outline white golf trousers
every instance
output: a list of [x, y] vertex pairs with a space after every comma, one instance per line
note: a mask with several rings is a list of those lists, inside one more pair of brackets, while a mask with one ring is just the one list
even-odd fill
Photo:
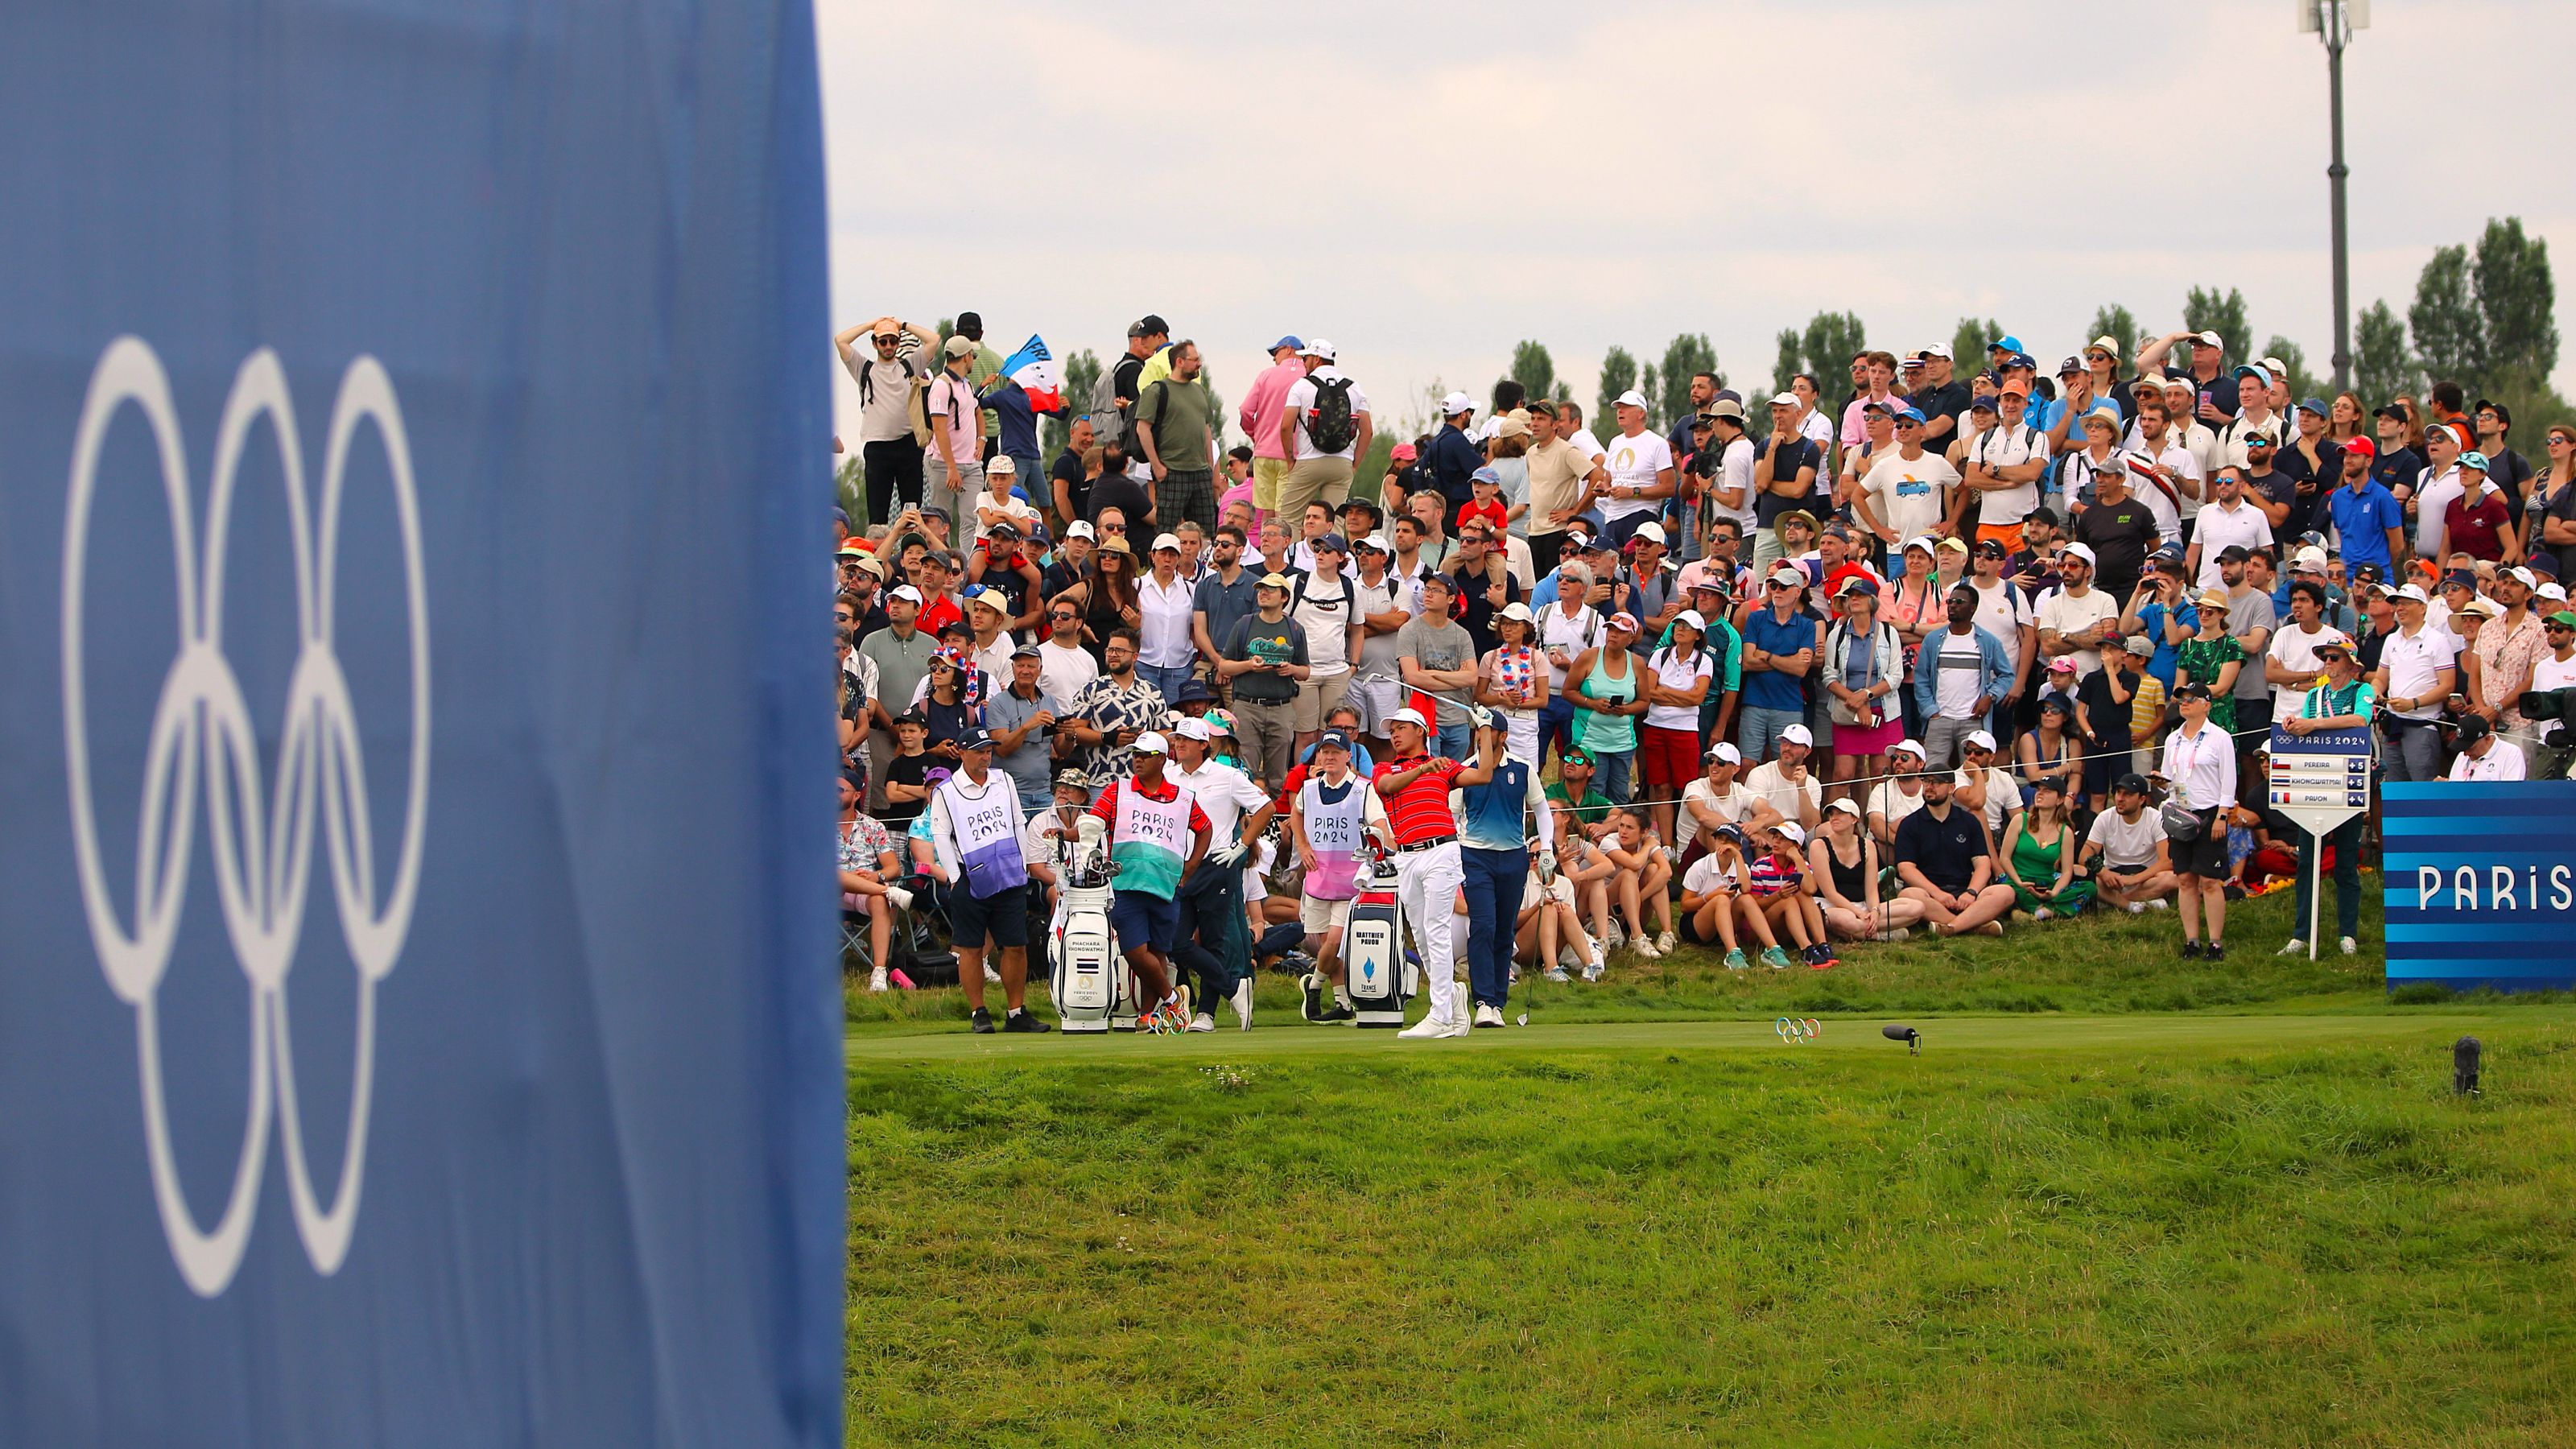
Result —
[[1397, 854], [1399, 904], [1418, 953], [1430, 1003], [1430, 1018], [1446, 1024], [1459, 1020], [1452, 924], [1463, 877], [1459, 845], [1454, 840], [1426, 850]]

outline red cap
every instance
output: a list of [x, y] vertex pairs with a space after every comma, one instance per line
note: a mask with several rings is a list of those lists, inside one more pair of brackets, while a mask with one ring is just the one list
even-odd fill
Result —
[[2376, 457], [2376, 446], [2370, 438], [2357, 436], [2342, 445], [2346, 453], [2356, 453], [2366, 457]]

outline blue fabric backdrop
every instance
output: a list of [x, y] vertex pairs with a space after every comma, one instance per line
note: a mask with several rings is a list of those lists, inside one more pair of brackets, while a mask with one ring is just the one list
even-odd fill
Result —
[[0, 1444], [824, 1445], [839, 1442], [843, 1104], [831, 914], [823, 191], [812, 19], [803, 0], [284, 0], [226, 5], [27, 0], [0, 7], [0, 984]]

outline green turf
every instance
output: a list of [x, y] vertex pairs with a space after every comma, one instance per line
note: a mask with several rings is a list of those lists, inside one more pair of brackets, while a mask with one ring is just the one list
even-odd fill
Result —
[[[1705, 953], [1617, 966], [1606, 984], [1518, 991], [1532, 1024], [1440, 1043], [1296, 1023], [1285, 984], [1265, 983], [1260, 1030], [1174, 1038], [970, 1036], [956, 991], [852, 997], [847, 1415], [852, 1444], [2575, 1445], [2576, 1007], [2562, 1002], [2390, 999], [2375, 959], [2281, 960], [2285, 898], [2240, 909], [2237, 957], [2215, 968], [2176, 959], [2171, 915], [2076, 922], [2006, 937], [1864, 949], [1835, 971], [1727, 975]], [[2464, 1031], [2489, 1042], [2489, 1096], [2450, 1098], [2447, 1048]], [[1770, 1023], [1788, 1009], [1823, 1020], [1816, 1044], [1784, 1046]], [[1876, 1031], [1900, 1018], [1926, 1031], [1919, 1058]]]

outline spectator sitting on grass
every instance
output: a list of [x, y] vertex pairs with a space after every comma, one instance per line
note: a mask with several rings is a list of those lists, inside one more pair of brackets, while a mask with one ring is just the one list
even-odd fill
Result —
[[2029, 811], [2014, 816], [2006, 827], [2001, 852], [2003, 867], [2015, 893], [2015, 920], [2041, 920], [2077, 914], [2094, 897], [2095, 885], [2079, 876], [2079, 842], [2069, 820], [2062, 788], [2054, 780], [2039, 785]]
[[1808, 843], [1810, 871], [1823, 921], [1832, 938], [1850, 941], [1904, 941], [1911, 927], [1925, 919], [1925, 907], [1916, 899], [1882, 897], [1880, 882], [1883, 855], [1878, 842], [1862, 827], [1860, 806], [1848, 799], [1838, 799], [1826, 810], [1825, 826]]
[[2014, 904], [2013, 888], [1995, 880], [1982, 821], [1952, 803], [1956, 784], [1948, 772], [1937, 772], [1925, 779], [1925, 803], [1899, 826], [1895, 841], [1898, 878], [1904, 882], [1903, 895], [1921, 901], [1930, 920], [1927, 933], [1938, 937], [1974, 932], [2002, 936], [2001, 916]]
[[2159, 817], [2147, 809], [2151, 791], [2146, 777], [2132, 771], [2117, 778], [2110, 793], [2110, 807], [2095, 816], [2082, 854], [2101, 901], [2136, 915], [2150, 908], [2165, 909], [2179, 882], [2170, 867], [2168, 847]]

